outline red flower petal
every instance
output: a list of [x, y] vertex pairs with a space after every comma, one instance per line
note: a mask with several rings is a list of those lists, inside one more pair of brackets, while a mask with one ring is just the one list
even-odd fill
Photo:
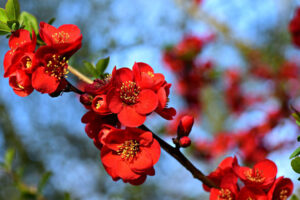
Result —
[[116, 76], [114, 77], [113, 78], [115, 82], [115, 86], [118, 88], [121, 87], [122, 83], [128, 81], [133, 81], [133, 75], [132, 71], [128, 68], [121, 68], [117, 70], [116, 70], [114, 74]]
[[249, 199], [260, 200], [267, 200], [267, 197], [265, 193], [260, 188], [256, 188], [252, 190], [246, 187], [244, 187], [240, 190], [237, 200], [245, 200]]
[[148, 131], [146, 131], [142, 133], [139, 137], [139, 142], [141, 146], [147, 146], [152, 143], [153, 139], [152, 133]]
[[107, 168], [111, 169], [106, 171], [113, 177], [119, 177], [126, 181], [134, 180], [140, 178], [140, 175], [133, 172], [130, 168], [127, 163], [122, 160], [121, 156], [117, 155], [105, 147], [107, 146], [103, 146], [101, 152], [101, 158], [103, 165]]
[[146, 89], [141, 91], [138, 97], [139, 97], [139, 101], [135, 106], [136, 111], [141, 114], [146, 114], [150, 113], [155, 110], [158, 104], [158, 100], [157, 96], [152, 90]]
[[30, 76], [26, 74], [23, 70], [18, 70], [17, 72], [16, 70], [16, 75], [9, 78], [9, 84], [13, 89], [15, 93], [19, 96], [23, 97], [27, 96], [33, 92], [33, 89], [31, 85], [31, 80]]
[[176, 110], [172, 107], [171, 108], [157, 109], [156, 108], [156, 113], [158, 114], [165, 119], [169, 120], [173, 120], [173, 119], [176, 114]]
[[134, 157], [132, 161], [129, 162], [129, 165], [132, 171], [136, 173], [143, 173], [149, 169], [152, 168], [153, 164], [151, 156], [148, 152], [148, 149], [140, 146], [140, 152]]
[[271, 178], [272, 180], [275, 179], [277, 172], [277, 167], [275, 163], [273, 161], [269, 160], [264, 160], [260, 162], [259, 162], [253, 166], [255, 167], [253, 168], [261, 170], [263, 172], [263, 176], [267, 178]]
[[109, 110], [113, 113], [117, 113], [116, 114], [120, 112], [121, 111], [123, 107], [123, 103], [120, 98], [120, 94], [117, 92], [113, 90], [111, 90], [108, 94], [106, 99], [107, 101], [108, 106]]
[[144, 175], [139, 178], [135, 180], [129, 181], [128, 182], [133, 185], [140, 185], [145, 182], [147, 176], [145, 175]]
[[55, 92], [55, 91], [59, 85], [59, 83], [58, 79], [53, 76], [51, 76], [47, 73], [45, 72], [45, 68], [43, 67], [39, 67], [33, 72], [32, 77], [32, 84], [33, 88], [42, 93], [51, 93]]
[[69, 34], [69, 39], [65, 42], [73, 42], [77, 40], [78, 40], [79, 37], [81, 37], [80, 29], [75, 25], [71, 24], [65, 24], [61, 26], [58, 29], [59, 32], [64, 31], [64, 32]]
[[146, 116], [141, 114], [137, 113], [134, 106], [131, 106], [125, 105], [118, 115], [118, 118], [121, 123], [125, 126], [132, 127], [137, 127], [143, 124], [146, 119]]
[[161, 152], [161, 148], [159, 142], [157, 140], [153, 139], [153, 141], [150, 148], [152, 149], [150, 150], [149, 151], [151, 155], [153, 164], [154, 166], [158, 161], [160, 157]]
[[30, 32], [28, 30], [22, 29], [20, 29], [16, 31], [12, 33], [12, 34], [9, 39], [9, 46], [11, 49], [15, 49], [26, 43], [31, 42]]

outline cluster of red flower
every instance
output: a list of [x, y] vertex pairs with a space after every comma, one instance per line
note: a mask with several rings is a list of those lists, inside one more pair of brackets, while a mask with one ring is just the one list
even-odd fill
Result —
[[[292, 181], [288, 178], [280, 177], [276, 178], [277, 173], [277, 169], [276, 164], [269, 160], [264, 160], [257, 163], [251, 168], [240, 166], [239, 165], [236, 158], [228, 157], [221, 162], [216, 170], [209, 174], [208, 177], [215, 183], [218, 188], [210, 188], [203, 184], [204, 189], [208, 192], [210, 192], [210, 200], [279, 200], [285, 200], [292, 194], [293, 190], [293, 185]], [[237, 181], [240, 179], [243, 184]]]
[[57, 29], [47, 23], [41, 22], [39, 35], [46, 45], [41, 46], [35, 51], [36, 48], [37, 38], [34, 32], [30, 35], [30, 32], [24, 29], [20, 29], [12, 33], [9, 40], [9, 44], [10, 50], [5, 54], [4, 63], [4, 77], [9, 77], [9, 83], [16, 94], [23, 97], [31, 94], [34, 89], [42, 93], [46, 93], [50, 94], [58, 90], [63, 89], [66, 84], [65, 76], [68, 72], [68, 60], [81, 46], [82, 36], [78, 27], [74, 25], [65, 25], [61, 26]]
[[[128, 182], [132, 184], [140, 184], [144, 182], [147, 175], [154, 175], [153, 165], [157, 162], [160, 155], [160, 146], [157, 141], [153, 138], [152, 133], [136, 128], [145, 122], [147, 115], [155, 112], [164, 118], [170, 120], [176, 113], [175, 108], [167, 108], [168, 97], [171, 84], [167, 83], [163, 75], [159, 73], [154, 73], [153, 69], [148, 65], [144, 63], [135, 63], [132, 69], [126, 68], [114, 69], [112, 74], [101, 80], [97, 79], [91, 85], [86, 85], [84, 89], [85, 94], [81, 95], [81, 101], [89, 111], [82, 117], [82, 122], [86, 124], [86, 132], [89, 137], [93, 139], [94, 143], [101, 151], [101, 156], [102, 162], [107, 172], [112, 176], [113, 180], [123, 179], [124, 182]], [[122, 126], [127, 128], [121, 130]]]
[[[238, 69], [228, 69], [224, 71], [217, 71], [212, 62], [208, 62], [204, 63], [200, 61], [199, 56], [204, 45], [213, 39], [213, 36], [205, 37], [187, 36], [178, 44], [171, 48], [166, 49], [163, 55], [164, 62], [172, 71], [178, 80], [177, 85], [177, 91], [183, 98], [187, 105], [186, 110], [177, 115], [176, 119], [171, 122], [167, 128], [168, 133], [172, 135], [176, 133], [176, 129], [180, 119], [185, 114], [191, 114], [197, 119], [201, 119], [203, 114], [202, 90], [206, 88], [216, 88], [220, 95], [224, 95], [226, 106], [226, 110], [233, 119], [248, 111], [249, 108], [272, 99], [276, 99], [279, 104], [278, 108], [274, 108], [272, 112], [266, 111], [266, 121], [254, 127], [250, 127], [242, 131], [228, 130], [222, 130], [215, 133], [212, 142], [198, 138], [196, 139], [195, 146], [198, 151], [194, 153], [205, 159], [215, 158], [235, 148], [239, 148], [240, 154], [244, 161], [250, 163], [257, 162], [265, 158], [270, 152], [283, 147], [288, 143], [284, 141], [280, 144], [274, 147], [265, 143], [265, 136], [275, 128], [283, 118], [288, 118], [290, 114], [288, 105], [289, 99], [299, 96], [295, 91], [299, 91], [299, 73], [297, 64], [293, 62], [284, 62], [278, 70], [273, 69], [267, 64], [263, 64], [257, 52], [252, 52], [248, 53], [250, 65], [249, 71], [245, 71], [245, 78]], [[249, 80], [262, 81], [267, 81], [273, 85], [268, 95], [254, 92], [250, 92], [246, 93], [242, 86]], [[294, 26], [293, 30], [297, 30]]]
[[219, 133], [214, 137], [213, 141], [209, 141], [201, 139], [195, 141], [195, 147], [197, 150], [196, 155], [206, 159], [212, 159], [221, 156], [226, 152], [237, 148], [239, 149], [238, 154], [243, 158], [244, 162], [249, 163], [254, 163], [265, 159], [268, 154], [276, 150], [281, 148], [287, 144], [285, 141], [273, 146], [268, 143], [265, 138], [270, 132], [278, 123], [282, 116], [277, 112], [275, 113], [270, 113], [265, 122], [252, 128], [234, 133], [223, 132]]

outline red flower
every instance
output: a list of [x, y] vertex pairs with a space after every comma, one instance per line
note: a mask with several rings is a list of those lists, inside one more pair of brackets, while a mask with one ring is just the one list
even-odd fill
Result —
[[115, 127], [115, 126], [118, 127], [119, 125], [118, 121], [115, 115], [99, 115], [95, 112], [93, 111], [89, 111], [82, 117], [81, 121], [86, 124], [85, 131], [90, 138], [93, 138], [98, 137], [98, 134], [103, 126], [105, 125], [109, 125]]
[[62, 79], [64, 79], [66, 74], [68, 74], [68, 58], [63, 55], [56, 49], [50, 46], [43, 46], [38, 49], [34, 56], [33, 61], [33, 65], [32, 82], [33, 87], [38, 91], [42, 93], [51, 93], [55, 92], [59, 85]]
[[39, 34], [42, 39], [47, 45], [52, 46], [56, 48], [61, 50], [63, 54], [70, 56], [76, 52], [77, 50], [81, 48], [82, 36], [81, 32], [80, 34], [80, 30], [76, 25], [70, 24], [66, 24], [61, 26], [57, 29], [53, 26], [44, 22], [40, 22], [40, 30]]
[[263, 190], [262, 190], [259, 188], [255, 188], [251, 190], [250, 188], [244, 187], [240, 190], [237, 200], [267, 200], [267, 197]]
[[32, 32], [32, 39], [28, 30], [22, 29], [20, 29], [12, 33], [9, 40], [9, 47], [13, 50], [17, 49], [18, 47], [27, 46], [28, 51], [32, 52], [35, 50], [36, 46], [36, 37], [34, 32]]
[[220, 189], [212, 188], [210, 191], [210, 200], [232, 200], [236, 199], [237, 193], [238, 193], [237, 182], [238, 179], [237, 178], [233, 173], [229, 173], [224, 177], [223, 177], [220, 185]]
[[134, 64], [133, 68], [133, 72], [135, 76], [135, 79], [137, 83], [141, 88], [154, 90], [153, 91], [157, 94], [158, 100], [158, 105], [156, 110], [154, 111], [157, 113], [162, 117], [168, 120], [172, 120], [173, 118], [176, 114], [176, 110], [173, 108], [167, 108], [168, 98], [170, 91], [171, 84], [167, 83], [165, 80], [164, 75], [163, 75], [159, 73], [154, 73], [154, 71], [151, 66], [145, 63], [139, 62]]
[[33, 89], [31, 85], [31, 77], [22, 70], [18, 70], [13, 74], [15, 75], [10, 76], [9, 81], [9, 85], [12, 87], [14, 92], [18, 95], [22, 97], [23, 97], [27, 96], [33, 92]]
[[194, 123], [194, 117], [189, 115], [187, 115], [183, 116], [180, 120], [179, 125], [178, 123], [177, 135], [180, 137], [184, 136], [188, 136], [191, 131], [192, 128]]
[[150, 113], [156, 109], [158, 104], [158, 98], [156, 94], [153, 90], [140, 87], [143, 86], [143, 82], [136, 82], [133, 72], [127, 68], [122, 68], [117, 70], [115, 68], [112, 74], [112, 83], [113, 87], [108, 94], [107, 99], [109, 110], [113, 113], [117, 114], [119, 121], [124, 125], [130, 127], [136, 127], [142, 125], [146, 119], [146, 115]]
[[256, 163], [252, 169], [247, 167], [242, 167], [238, 166], [238, 165], [234, 166], [234, 171], [239, 178], [244, 182], [247, 187], [255, 188], [268, 189], [270, 188], [274, 181], [277, 173], [277, 168], [274, 162], [270, 161], [272, 160], [266, 160]]
[[30, 36], [30, 32], [24, 29], [20, 29], [12, 33], [9, 40], [9, 46], [11, 49], [5, 54], [4, 61], [4, 77], [9, 77], [9, 83], [12, 88], [16, 94], [23, 97], [28, 95], [32, 93], [33, 89], [31, 83], [32, 61], [36, 44], [36, 37], [33, 31], [32, 35], [32, 39]]
[[291, 180], [288, 178], [280, 177], [276, 179], [275, 182], [271, 188], [268, 193], [268, 199], [271, 200], [285, 200], [292, 194], [293, 190], [293, 184]]
[[117, 129], [113, 130], [102, 139], [103, 143], [103, 146], [101, 150], [101, 159], [104, 166], [107, 172], [112, 178], [114, 180], [122, 179], [124, 182], [128, 182], [134, 185], [142, 184], [145, 180], [147, 175], [154, 175], [155, 172], [153, 167], [159, 159], [160, 155], [160, 146], [158, 142], [154, 139], [151, 132], [147, 132], [136, 128], [126, 128], [126, 130]]
[[289, 26], [289, 30], [292, 36], [292, 40], [295, 46], [300, 47], [300, 8], [297, 8], [296, 13], [292, 20], [290, 22]]
[[31, 66], [33, 55], [36, 45], [36, 37], [33, 31], [32, 35], [32, 39], [31, 39], [29, 31], [21, 29], [18, 30], [12, 33], [9, 40], [9, 45], [11, 49], [5, 54], [4, 61], [4, 77], [8, 77], [12, 75], [18, 70], [20, 69], [24, 70], [28, 73], [31, 73]]
[[4, 77], [8, 77], [12, 75], [18, 70], [22, 70], [29, 74], [33, 73], [32, 72], [32, 62], [34, 55], [34, 53], [32, 52], [27, 52], [22, 48], [24, 47], [19, 47], [18, 50], [13, 53], [10, 51], [7, 52], [4, 59], [4, 68], [5, 72], [4, 73]]
[[[227, 157], [221, 162], [216, 170], [210, 173], [207, 177], [214, 182], [217, 186], [221, 186], [221, 182], [224, 177], [229, 174], [233, 174], [233, 166], [237, 164], [237, 160], [236, 157]], [[212, 189], [207, 186], [203, 184], [203, 187], [205, 191], [209, 191]], [[236, 180], [234, 179], [232, 178], [232, 180]]]

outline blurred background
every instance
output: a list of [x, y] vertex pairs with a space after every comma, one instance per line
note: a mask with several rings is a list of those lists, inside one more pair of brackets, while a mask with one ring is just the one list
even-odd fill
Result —
[[[57, 18], [53, 25], [57, 27], [63, 24], [75, 24], [81, 29], [83, 36], [83, 46], [72, 58], [71, 65], [84, 72], [82, 60], [95, 61], [110, 55], [110, 62], [107, 72], [111, 71], [113, 67], [131, 67], [135, 61], [149, 63], [155, 71], [165, 75], [168, 82], [172, 83], [169, 106], [175, 107], [179, 115], [182, 110], [194, 111], [198, 117], [190, 136], [194, 145], [185, 152], [205, 174], [210, 173], [224, 157], [237, 155], [241, 163], [252, 165], [256, 158], [249, 159], [240, 153], [241, 141], [239, 145], [231, 148], [227, 146], [223, 148], [204, 141], [213, 141], [220, 133], [229, 132], [234, 135], [257, 127], [270, 118], [270, 113], [280, 110], [280, 119], [276, 118], [276, 125], [272, 124], [264, 135], [264, 152], [257, 154], [267, 156], [278, 165], [278, 176], [290, 177], [295, 185], [295, 194], [299, 187], [297, 174], [291, 169], [289, 156], [296, 147], [295, 139], [299, 133], [298, 128], [289, 116], [288, 104], [292, 103], [295, 107], [299, 107], [299, 82], [294, 78], [287, 87], [284, 82], [263, 76], [255, 70], [260, 67], [275, 73], [287, 62], [292, 62], [298, 70], [300, 51], [293, 47], [288, 30], [288, 25], [299, 2], [295, 0], [233, 0], [229, 1], [213, 0], [194, 1], [190, 0], [92, 0], [88, 1], [74, 0], [54, 0], [50, 1], [36, 0], [20, 0], [21, 10], [31, 13], [37, 17], [38, 21], [48, 21], [53, 17]], [[8, 79], [0, 78], [0, 161], [4, 160], [5, 151], [10, 148], [16, 149], [12, 168], [23, 174], [22, 181], [27, 185], [35, 187], [45, 172], [51, 171], [52, 175], [43, 190], [43, 199], [82, 199], [87, 200], [110, 199], [118, 200], [127, 199], [160, 199], [164, 200], [175, 199], [208, 199], [209, 193], [204, 192], [201, 182], [194, 180], [190, 174], [170, 156], [163, 152], [156, 168], [156, 175], [148, 178], [142, 186], [133, 186], [120, 182], [114, 182], [105, 172], [100, 160], [100, 154], [85, 133], [81, 118], [86, 111], [75, 94], [66, 93], [58, 98], [51, 98], [47, 95], [42, 95], [36, 92], [25, 98], [18, 97], [9, 86]], [[197, 55], [197, 62], [213, 65], [213, 75], [209, 74], [209, 80], [195, 92], [202, 101], [195, 106], [190, 106], [189, 100], [183, 95], [182, 86], [178, 83], [179, 77], [166, 60], [166, 54], [188, 35], [203, 37], [213, 34], [214, 38], [205, 45]], [[230, 78], [235, 75], [242, 77], [238, 88], [244, 94], [235, 104], [239, 105], [246, 99], [250, 99], [255, 96], [253, 101], [237, 112], [226, 103], [229, 94], [225, 92]], [[0, 199], [20, 199], [20, 190], [16, 189], [14, 176], [0, 169]], [[156, 116], [152, 116], [145, 122], [151, 129], [164, 135], [168, 142], [172, 141], [172, 124]], [[1, 63], [8, 48], [8, 40], [4, 37], [0, 37]], [[280, 91], [287, 95], [286, 99], [280, 99], [276, 87], [284, 88]], [[70, 81], [76, 85], [79, 80], [75, 77], [70, 77]], [[228, 139], [217, 139], [220, 144], [228, 143]], [[0, 7], [4, 7], [6, 0], [0, 0]], [[26, 198], [35, 199], [29, 194], [25, 194]], [[4, 77], [1, 67], [0, 77]], [[248, 140], [242, 136], [240, 140]]]

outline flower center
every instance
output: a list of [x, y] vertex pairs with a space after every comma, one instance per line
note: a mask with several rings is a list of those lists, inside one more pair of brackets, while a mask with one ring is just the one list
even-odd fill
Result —
[[129, 105], [136, 104], [138, 101], [138, 96], [140, 92], [140, 87], [137, 86], [135, 82], [129, 81], [125, 81], [127, 82], [123, 82], [121, 87], [120, 90], [120, 97], [123, 102]]
[[61, 57], [54, 54], [48, 61], [46, 68], [46, 73], [50, 74], [50, 76], [53, 76], [59, 79], [59, 80], [63, 77], [67, 74], [70, 72], [67, 70], [68, 66], [68, 61], [65, 57], [61, 58]]
[[23, 66], [21, 67], [24, 67], [26, 69], [30, 69], [32, 66], [32, 61], [30, 57], [26, 56], [22, 58], [21, 62]]
[[220, 192], [219, 190], [218, 200], [232, 200], [233, 199], [232, 196], [231, 191], [229, 189], [225, 189], [221, 188]]
[[136, 156], [139, 151], [139, 146], [140, 146], [139, 142], [138, 142], [135, 140], [129, 140], [125, 141], [121, 146], [120, 144], [119, 148], [117, 152], [119, 156], [120, 154], [122, 159], [126, 159], [127, 160], [132, 159]]
[[280, 192], [280, 197], [279, 195], [280, 199], [281, 200], [287, 200], [288, 196], [288, 190], [286, 189], [282, 189]]
[[258, 183], [262, 183], [265, 179], [266, 178], [262, 176], [262, 172], [260, 170], [256, 169], [254, 170], [255, 169], [251, 169], [247, 171], [246, 170], [245, 175], [246, 177], [249, 181]]
[[52, 38], [54, 39], [55, 43], [63, 43], [67, 42], [70, 37], [70, 36], [69, 34], [64, 32], [65, 31], [62, 31], [52, 34]]

